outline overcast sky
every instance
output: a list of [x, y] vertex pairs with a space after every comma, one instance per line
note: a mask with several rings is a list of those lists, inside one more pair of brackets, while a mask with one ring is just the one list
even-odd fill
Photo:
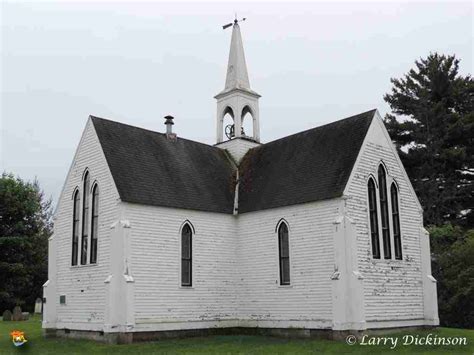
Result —
[[235, 12], [248, 19], [241, 27], [252, 89], [261, 94], [260, 104], [261, 138], [265, 142], [374, 108], [383, 115], [390, 110], [382, 96], [391, 89], [390, 77], [399, 77], [408, 71], [416, 59], [435, 51], [460, 57], [462, 74], [473, 73], [473, 15], [472, 2], [373, 2], [263, 3], [259, 4], [113, 2], [37, 2], [33, 3], [3, 2], [1, 6], [1, 127], [0, 170], [14, 173], [26, 179], [38, 178], [42, 187], [56, 202], [89, 114], [164, 132], [163, 116], [170, 113], [176, 117], [174, 129], [179, 136], [211, 144], [215, 143], [215, 101], [212, 96], [223, 90], [231, 30], [223, 31], [221, 26], [231, 21]]

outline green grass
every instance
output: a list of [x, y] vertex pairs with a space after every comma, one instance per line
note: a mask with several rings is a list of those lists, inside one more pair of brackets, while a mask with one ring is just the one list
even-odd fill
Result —
[[[401, 338], [405, 334], [424, 336], [430, 333], [434, 335], [446, 337], [467, 337], [467, 346], [405, 346], [398, 344], [394, 351], [388, 345], [366, 346], [358, 344], [350, 346], [343, 341], [284, 339], [260, 336], [213, 336], [202, 338], [193, 338], [126, 345], [107, 345], [85, 340], [55, 339], [43, 339], [41, 331], [41, 323], [39, 317], [34, 317], [26, 322], [0, 322], [0, 354], [131, 354], [135, 355], [148, 354], [317, 354], [378, 354], [382, 353], [425, 354], [474, 354], [474, 330], [446, 328], [439, 328], [435, 330], [411, 332], [407, 331], [390, 334], [390, 336]], [[13, 330], [20, 330], [25, 332], [28, 342], [23, 347], [15, 348], [12, 343], [9, 334]]]

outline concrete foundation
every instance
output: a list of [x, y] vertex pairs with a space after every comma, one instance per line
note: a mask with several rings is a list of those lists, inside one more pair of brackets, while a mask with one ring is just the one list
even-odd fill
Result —
[[352, 330], [337, 331], [329, 329], [276, 328], [257, 328], [232, 327], [228, 328], [212, 328], [163, 331], [116, 333], [106, 333], [99, 331], [92, 331], [61, 329], [43, 329], [43, 335], [46, 337], [56, 337], [76, 339], [86, 339], [111, 344], [128, 344], [136, 342], [158, 341], [168, 339], [174, 339], [194, 337], [203, 337], [217, 335], [254, 335], [278, 337], [283, 338], [308, 339], [345, 340], [348, 335], [353, 335], [360, 339], [364, 334], [377, 335], [382, 335], [405, 330], [409, 332], [417, 330], [436, 327], [414, 327], [392, 328], [360, 331]]

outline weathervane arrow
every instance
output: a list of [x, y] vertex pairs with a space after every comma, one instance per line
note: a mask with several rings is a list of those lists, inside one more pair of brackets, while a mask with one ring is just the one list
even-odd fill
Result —
[[224, 30], [233, 25], [235, 25], [239, 23], [237, 22], [242, 22], [246, 20], [246, 18], [245, 17], [240, 20], [237, 19], [237, 15], [236, 13], [234, 21], [225, 25], [222, 26]]

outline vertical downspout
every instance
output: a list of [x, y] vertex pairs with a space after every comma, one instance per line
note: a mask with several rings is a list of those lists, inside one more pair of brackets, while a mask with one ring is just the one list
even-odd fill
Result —
[[237, 215], [238, 213], [238, 209], [239, 193], [238, 195], [239, 189], [239, 170], [238, 166], [233, 158], [225, 148], [224, 150], [225, 154], [236, 172], [236, 182], [234, 194], [234, 200], [233, 215]]
[[234, 165], [236, 168], [236, 181], [234, 199], [234, 204], [233, 215], [237, 215], [238, 214], [238, 210], [239, 192], [239, 171], [238, 167], [235, 166], [235, 163]]

